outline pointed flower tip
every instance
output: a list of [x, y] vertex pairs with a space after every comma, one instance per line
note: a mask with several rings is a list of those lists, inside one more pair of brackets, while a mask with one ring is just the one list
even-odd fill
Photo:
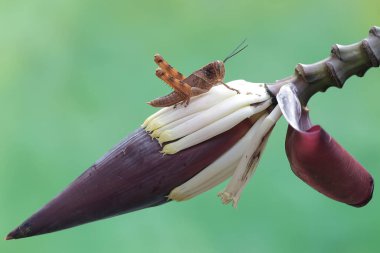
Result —
[[321, 193], [333, 199], [353, 206], [360, 207], [365, 205], [371, 200], [374, 186], [373, 179], [366, 169], [320, 126], [314, 126], [305, 131], [297, 131], [289, 125], [286, 140], [286, 152], [293, 172], [301, 179], [309, 185]]
[[11, 240], [16, 238], [13, 238], [10, 234], [6, 236], [5, 239], [6, 240]]
[[5, 238], [5, 240], [11, 240], [18, 239], [22, 238], [29, 237], [30, 229], [26, 226], [23, 223], [22, 225], [16, 228], [8, 234]]

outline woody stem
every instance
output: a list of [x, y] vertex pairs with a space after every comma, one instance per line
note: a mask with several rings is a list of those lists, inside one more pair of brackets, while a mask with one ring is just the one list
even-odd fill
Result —
[[372, 67], [379, 67], [380, 61], [380, 27], [375, 27], [375, 26], [370, 29], [368, 37], [359, 42], [349, 45], [340, 45], [336, 44], [332, 46], [331, 53], [329, 57], [313, 64], [298, 64], [293, 75], [284, 79], [280, 80], [275, 83], [268, 85], [268, 89], [274, 94], [277, 94], [279, 90], [284, 84], [291, 83], [295, 84], [298, 90], [298, 95], [300, 100], [303, 105], [306, 105], [309, 99], [317, 92], [324, 92], [330, 87], [334, 86], [341, 89], [347, 79], [354, 75], [361, 77], [365, 74], [368, 69]]

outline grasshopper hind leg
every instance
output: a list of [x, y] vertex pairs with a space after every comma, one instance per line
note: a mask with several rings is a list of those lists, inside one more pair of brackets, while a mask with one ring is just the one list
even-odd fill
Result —
[[174, 91], [169, 94], [168, 95], [157, 98], [147, 103], [150, 105], [154, 107], [168, 107], [173, 105], [176, 107], [177, 104], [185, 100], [187, 98], [183, 96], [179, 93]]
[[181, 81], [185, 79], [185, 77], [179, 71], [174, 68], [166, 61], [164, 59], [161, 55], [157, 54], [154, 56], [154, 60], [155, 62], [159, 67], [160, 68], [169, 75], [175, 77], [173, 78], [177, 79]]
[[190, 96], [191, 94], [191, 86], [181, 80], [179, 80], [169, 75], [161, 69], [157, 69], [156, 72], [156, 76], [166, 83], [171, 87], [177, 92], [185, 96]]

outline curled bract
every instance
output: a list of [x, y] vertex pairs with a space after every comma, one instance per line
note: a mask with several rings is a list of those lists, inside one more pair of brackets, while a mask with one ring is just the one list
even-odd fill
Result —
[[366, 169], [320, 126], [314, 126], [304, 131], [297, 131], [289, 125], [286, 140], [286, 152], [293, 172], [301, 179], [309, 185], [321, 193], [335, 200], [358, 207], [366, 205], [371, 199], [374, 186], [373, 179]]
[[286, 139], [285, 147], [287, 156], [291, 166], [292, 171], [301, 179], [309, 185], [321, 193], [335, 200], [354, 206], [358, 207], [366, 205], [371, 199], [374, 186], [373, 179], [366, 169], [333, 138], [321, 127], [318, 125], [313, 126], [309, 118], [308, 111], [306, 108], [302, 108], [297, 96], [296, 90], [293, 84], [289, 84], [282, 87], [277, 95], [278, 102], [285, 117], [289, 124]]

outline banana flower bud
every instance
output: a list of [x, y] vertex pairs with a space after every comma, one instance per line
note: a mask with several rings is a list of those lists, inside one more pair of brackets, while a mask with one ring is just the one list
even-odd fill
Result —
[[197, 97], [192, 98], [188, 106], [177, 106], [177, 108], [164, 108], [146, 119], [141, 128], [136, 131], [120, 143], [75, 180], [61, 193], [10, 233], [6, 239], [15, 239], [53, 232], [101, 219], [167, 203], [171, 200], [182, 201], [193, 197], [232, 177], [226, 189], [220, 193], [223, 203], [233, 202], [235, 207], [243, 189], [256, 167], [272, 128], [281, 115], [280, 108], [273, 106], [273, 98], [263, 84], [251, 83], [241, 80], [228, 83], [230, 87], [239, 90], [240, 94], [228, 89], [221, 85], [213, 87], [210, 91]]

